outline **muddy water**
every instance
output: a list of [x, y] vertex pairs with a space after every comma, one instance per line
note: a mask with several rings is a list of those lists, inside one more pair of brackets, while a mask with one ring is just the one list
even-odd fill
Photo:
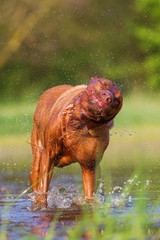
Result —
[[[66, 230], [73, 227], [81, 217], [82, 213], [82, 208], [84, 208], [84, 214], [90, 214], [90, 206], [86, 205], [86, 202], [83, 196], [83, 192], [81, 174], [80, 168], [78, 166], [74, 167], [74, 165], [68, 168], [67, 167], [62, 170], [56, 170], [51, 183], [51, 188], [48, 194], [48, 208], [39, 210], [33, 207], [34, 195], [30, 191], [26, 193], [14, 202], [8, 210], [2, 211], [20, 195], [25, 189], [29, 187], [29, 176], [30, 164], [25, 165], [24, 163], [19, 167], [14, 163], [8, 165], [1, 162], [0, 187], [1, 187], [0, 192], [1, 232], [7, 233], [7, 239], [18, 239], [27, 236], [29, 232], [40, 237], [45, 237], [48, 230], [52, 222], [54, 221], [56, 226], [56, 234], [59, 239], [67, 239], [67, 234]], [[111, 209], [113, 210], [116, 217], [120, 217], [123, 213], [119, 207], [121, 205], [122, 197], [122, 193], [126, 192], [125, 201], [126, 201], [125, 205], [126, 211], [130, 211], [133, 208], [136, 201], [133, 189], [132, 193], [127, 193], [127, 185], [134, 183], [136, 187], [149, 188], [149, 194], [145, 194], [148, 204], [148, 210], [151, 211], [155, 200], [158, 196], [159, 192], [159, 168], [155, 166], [149, 168], [143, 169], [143, 173], [141, 173], [141, 179], [138, 179], [136, 175], [133, 174], [134, 169], [130, 167], [119, 167], [108, 170], [103, 167], [102, 173], [103, 177], [99, 181], [99, 186], [97, 190], [92, 208], [94, 211], [94, 204], [100, 208], [103, 208], [105, 201], [111, 201]], [[154, 223], [156, 227], [160, 227], [159, 221], [156, 219]], [[154, 213], [159, 214], [158, 209]]]

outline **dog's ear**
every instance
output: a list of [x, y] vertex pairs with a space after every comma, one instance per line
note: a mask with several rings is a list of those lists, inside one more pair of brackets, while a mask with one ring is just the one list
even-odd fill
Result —
[[100, 78], [99, 76], [94, 76], [96, 77], [92, 77], [90, 81], [91, 82], [93, 80]]

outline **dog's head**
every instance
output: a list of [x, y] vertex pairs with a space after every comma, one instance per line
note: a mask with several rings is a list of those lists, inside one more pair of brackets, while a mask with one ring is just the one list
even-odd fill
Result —
[[107, 79], [95, 77], [96, 78], [92, 78], [91, 82], [89, 84], [83, 94], [81, 103], [82, 107], [87, 113], [88, 117], [96, 121], [103, 121], [108, 122], [113, 119], [120, 110], [121, 109], [123, 100], [121, 91], [116, 87], [114, 83]]

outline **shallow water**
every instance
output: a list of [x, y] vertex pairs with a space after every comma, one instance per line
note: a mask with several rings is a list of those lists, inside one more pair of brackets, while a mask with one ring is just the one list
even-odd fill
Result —
[[[103, 208], [105, 202], [110, 202], [110, 214], [118, 218], [132, 211], [137, 200], [134, 193], [134, 187], [131, 193], [128, 188], [131, 184], [138, 188], [139, 186], [139, 190], [148, 189], [149, 194], [146, 193], [145, 197], [148, 205], [148, 211], [158, 215], [160, 214], [159, 208], [154, 209], [154, 202], [157, 198], [159, 193], [159, 168], [155, 166], [149, 169], [145, 169], [140, 180], [135, 173], [133, 174], [134, 168], [116, 168], [110, 169], [108, 173], [110, 176], [108, 180], [102, 177], [99, 181], [99, 186], [95, 195], [92, 206], [87, 204], [85, 199], [83, 196], [83, 190], [81, 173], [79, 168], [74, 169], [74, 166], [60, 170], [55, 171], [48, 196], [48, 208], [39, 210], [33, 207], [34, 195], [30, 191], [26, 193], [14, 202], [8, 210], [2, 211], [5, 208], [17, 198], [25, 189], [29, 187], [29, 174], [30, 164], [20, 169], [13, 163], [11, 167], [1, 163], [0, 186], [0, 201], [1, 223], [1, 231], [7, 233], [7, 239], [15, 240], [26, 236], [30, 233], [40, 237], [45, 237], [50, 225], [54, 222], [56, 226], [55, 228], [58, 239], [67, 239], [67, 234], [66, 229], [71, 228], [76, 224], [81, 217], [83, 210], [83, 214], [90, 215], [94, 208], [98, 206], [100, 211], [104, 211]], [[153, 227], [160, 228], [160, 223], [157, 217], [153, 221]], [[106, 174], [104, 167], [102, 173], [102, 176]]]

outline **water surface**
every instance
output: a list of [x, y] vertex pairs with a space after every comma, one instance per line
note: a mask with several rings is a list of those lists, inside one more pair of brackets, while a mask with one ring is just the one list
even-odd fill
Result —
[[[0, 184], [1, 182], [0, 197], [1, 225], [1, 231], [6, 232], [8, 239], [14, 240], [28, 235], [28, 233], [32, 233], [37, 236], [44, 237], [52, 223], [55, 223], [56, 235], [61, 239], [67, 239], [67, 229], [77, 225], [76, 224], [82, 216], [82, 213], [92, 217], [92, 212], [98, 205], [99, 211], [104, 211], [103, 207], [106, 202], [111, 202], [110, 211], [106, 217], [114, 216], [118, 218], [127, 213], [131, 212], [134, 208], [137, 198], [134, 192], [134, 186], [131, 192], [127, 189], [132, 183], [140, 191], [145, 189], [146, 191], [145, 197], [148, 205], [148, 211], [159, 215], [160, 213], [158, 208], [154, 208], [154, 203], [158, 196], [159, 192], [159, 167], [155, 165], [149, 168], [143, 168], [143, 173], [141, 173], [141, 178], [138, 178], [133, 167], [121, 166], [108, 169], [109, 168], [103, 166], [102, 177], [99, 181], [99, 186], [95, 195], [93, 205], [89, 206], [83, 196], [83, 190], [80, 166], [74, 165], [62, 169], [58, 169], [54, 172], [48, 197], [48, 209], [37, 209], [33, 207], [34, 194], [30, 191], [26, 193], [14, 202], [8, 210], [2, 211], [5, 208], [25, 190], [30, 185], [29, 181], [30, 161], [26, 164], [18, 165], [14, 163], [7, 164], [3, 162], [1, 165]], [[160, 228], [159, 220], [156, 217], [153, 221], [153, 227]]]

